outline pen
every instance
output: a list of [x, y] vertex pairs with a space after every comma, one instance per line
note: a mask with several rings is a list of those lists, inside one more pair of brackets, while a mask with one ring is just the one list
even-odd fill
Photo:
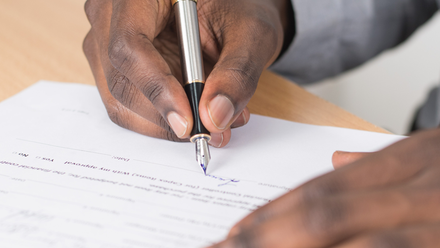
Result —
[[200, 41], [200, 37], [197, 10], [197, 0], [171, 0], [174, 9], [176, 22], [176, 27], [180, 44], [181, 54], [181, 63], [184, 86], [185, 91], [189, 100], [193, 115], [194, 124], [191, 133], [190, 142], [195, 143], [196, 153], [196, 160], [203, 170], [205, 175], [211, 157], [208, 144], [211, 138], [209, 131], [202, 124], [199, 113], [199, 104], [205, 81], [205, 76], [203, 66], [203, 61]]

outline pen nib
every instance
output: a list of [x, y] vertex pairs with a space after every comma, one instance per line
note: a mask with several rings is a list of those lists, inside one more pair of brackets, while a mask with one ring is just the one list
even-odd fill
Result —
[[207, 167], [211, 158], [209, 149], [208, 142], [206, 138], [200, 138], [195, 141], [196, 151], [196, 160], [203, 170], [205, 175], [206, 175]]

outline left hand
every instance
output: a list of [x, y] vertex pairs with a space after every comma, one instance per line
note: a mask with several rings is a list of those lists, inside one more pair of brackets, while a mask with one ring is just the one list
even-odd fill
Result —
[[342, 248], [363, 248], [384, 247], [388, 248], [439, 247], [440, 241], [440, 129], [418, 133], [409, 138], [396, 143], [381, 151], [366, 155], [337, 153], [333, 158], [334, 165], [349, 164], [308, 182], [251, 214], [235, 226], [226, 240], [212, 247], [219, 248], [251, 248], [313, 248], [335, 247]]

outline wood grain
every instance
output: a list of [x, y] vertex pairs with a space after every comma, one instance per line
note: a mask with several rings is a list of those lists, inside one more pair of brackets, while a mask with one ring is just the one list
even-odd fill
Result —
[[[94, 80], [85, 57], [82, 51], [82, 40], [90, 28], [83, 10], [84, 1], [74, 0], [1, 0], [0, 5], [0, 55], [0, 101], [13, 95], [42, 79], [65, 82], [74, 82], [86, 84], [94, 84]], [[319, 98], [307, 92], [298, 86], [266, 70], [261, 77], [257, 91], [248, 105], [252, 113], [304, 123], [341, 127], [387, 133], [388, 132], [351, 114], [334, 105]]]

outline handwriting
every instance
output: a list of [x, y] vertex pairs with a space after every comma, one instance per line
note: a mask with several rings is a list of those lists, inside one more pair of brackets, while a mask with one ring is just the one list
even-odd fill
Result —
[[212, 175], [206, 175], [211, 178], [216, 179], [223, 182], [224, 183], [219, 184], [218, 186], [232, 185], [236, 186], [237, 185], [231, 183], [236, 183], [240, 182], [239, 180], [235, 179], [224, 178]]
[[111, 158], [116, 160], [128, 162], [130, 159], [122, 157], [112, 156], [113, 157]]
[[54, 159], [53, 158], [49, 158], [37, 156], [37, 157], [34, 158], [38, 159], [46, 161], [53, 162], [54, 162]]

